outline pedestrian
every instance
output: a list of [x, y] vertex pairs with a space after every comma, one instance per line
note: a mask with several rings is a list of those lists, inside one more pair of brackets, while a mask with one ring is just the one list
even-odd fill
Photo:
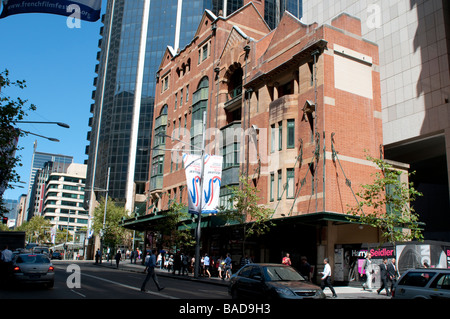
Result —
[[208, 276], [208, 278], [211, 278], [210, 269], [210, 259], [207, 253], [206, 253], [204, 257], [204, 268], [205, 272]]
[[364, 284], [363, 285], [363, 289], [372, 289], [372, 276], [374, 272], [372, 264], [371, 255], [372, 254], [368, 252], [362, 268], [366, 277], [366, 280]]
[[190, 262], [190, 266], [191, 272], [193, 275], [195, 272], [195, 257], [192, 257]]
[[224, 260], [223, 256], [221, 256], [217, 259], [217, 263], [218, 277], [221, 278], [222, 278], [222, 274], [224, 262]]
[[156, 262], [156, 249], [154, 249], [151, 254], [146, 259], [144, 272], [148, 272], [141, 287], [141, 292], [146, 292], [146, 288], [145, 290], [146, 285], [150, 278], [152, 278], [159, 292], [165, 288], [160, 286], [157, 276], [155, 272]]
[[245, 258], [244, 255], [241, 259], [240, 264], [241, 267], [246, 265], [252, 263], [251, 257], [250, 259], [246, 253]]
[[391, 285], [391, 293], [392, 291], [394, 286], [399, 276], [399, 274], [396, 265], [396, 261], [393, 257], [387, 267], [388, 275], [389, 280]]
[[284, 258], [283, 256], [282, 263], [282, 264], [286, 265], [291, 266], [291, 261], [289, 252], [288, 254], [287, 252]]
[[134, 263], [133, 262], [134, 255], [134, 251], [133, 250], [129, 252], [130, 264]]
[[178, 275], [180, 275], [181, 271], [181, 256], [179, 252], [176, 252], [173, 261], [173, 275], [175, 275], [175, 273], [178, 269]]
[[122, 251], [118, 250], [115, 256], [116, 264], [116, 268], [120, 267], [119, 266], [119, 263], [121, 259], [121, 252]]
[[227, 253], [226, 257], [224, 261], [224, 273], [222, 279], [222, 280], [226, 279], [230, 279], [231, 278], [232, 266], [232, 261], [230, 253]]
[[299, 269], [300, 272], [303, 277], [309, 281], [311, 281], [311, 277], [312, 269], [311, 265], [308, 263], [307, 258], [308, 257], [302, 256], [301, 259], [301, 263]]
[[97, 251], [95, 255], [95, 264], [98, 264], [100, 260], [101, 256], [100, 249], [97, 249]]
[[381, 287], [377, 290], [377, 294], [381, 294], [379, 293], [384, 289], [386, 290], [386, 294], [387, 296], [389, 295], [388, 278], [387, 259], [388, 258], [383, 257], [382, 263], [380, 265], [380, 273]]
[[334, 298], [337, 298], [337, 294], [336, 294], [334, 289], [331, 283], [331, 267], [330, 267], [328, 258], [325, 258], [324, 261], [325, 266], [324, 267], [324, 271], [319, 273], [323, 275], [321, 279], [321, 287], [322, 291], [327, 287], [331, 290], [333, 299]]
[[11, 250], [9, 250], [8, 245], [4, 245], [4, 250], [2, 250], [0, 258], [1, 264], [1, 266], [0, 271], [1, 271], [0, 275], [3, 275], [1, 274], [6, 273], [8, 276], [11, 270], [12, 272], [12, 264], [13, 254]]
[[184, 254], [182, 254], [182, 275], [188, 275], [189, 271], [188, 273], [188, 263], [189, 259], [188, 255]]

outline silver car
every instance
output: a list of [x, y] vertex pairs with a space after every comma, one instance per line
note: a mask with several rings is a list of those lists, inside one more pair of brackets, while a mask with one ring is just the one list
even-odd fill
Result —
[[20, 254], [16, 256], [13, 261], [13, 267], [12, 271], [13, 279], [16, 283], [22, 283], [45, 284], [48, 288], [52, 288], [54, 285], [54, 269], [53, 265], [47, 255], [41, 254], [25, 253], [27, 254]]
[[450, 299], [450, 269], [426, 268], [422, 269], [410, 269], [403, 274], [394, 287], [392, 294], [394, 299]]
[[249, 264], [242, 267], [236, 274], [232, 275], [228, 289], [229, 294], [234, 299], [242, 298], [259, 299], [302, 299], [310, 298], [319, 299], [324, 299], [325, 295], [320, 287], [309, 282], [299, 273], [292, 267], [279, 264], [264, 264]]

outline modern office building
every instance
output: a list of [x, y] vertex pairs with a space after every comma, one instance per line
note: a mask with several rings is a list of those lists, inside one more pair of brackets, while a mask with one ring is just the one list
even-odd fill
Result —
[[304, 0], [302, 21], [306, 23], [330, 23], [332, 19], [343, 12], [359, 17], [362, 27], [361, 36], [379, 45], [382, 109], [384, 154], [385, 158], [410, 164], [410, 172], [416, 172], [411, 178], [416, 189], [424, 194], [414, 202], [415, 210], [426, 224], [424, 231], [425, 239], [450, 241], [450, 201], [449, 197], [450, 163], [450, 70], [450, 2], [446, 0], [399, 0], [393, 1], [371, 0], [366, 1], [352, 0]]
[[[96, 194], [88, 190], [104, 190], [108, 188], [110, 197], [125, 204], [125, 208], [130, 212], [134, 210], [135, 202], [145, 203], [147, 199], [145, 192], [145, 186], [149, 179], [150, 145], [153, 129], [152, 124], [157, 71], [166, 48], [170, 46], [174, 52], [181, 50], [192, 40], [205, 9], [209, 10], [215, 15], [226, 16], [251, 1], [247, 0], [174, 0], [159, 1], [139, 0], [108, 0], [106, 13], [102, 18], [103, 26], [100, 31], [98, 62], [96, 69], [97, 76], [94, 81], [95, 88], [91, 110], [92, 116], [89, 120], [90, 130], [87, 137], [89, 144], [86, 148], [88, 171], [87, 169], [86, 206], [92, 211]], [[301, 15], [302, 9], [301, 0], [255, 0], [254, 3], [263, 13], [269, 27], [277, 24], [286, 9], [295, 15]], [[110, 171], [109, 185], [107, 185], [108, 168]]]
[[68, 166], [66, 170], [58, 172], [53, 171], [49, 173], [43, 186], [44, 192], [41, 215], [51, 223], [58, 230], [62, 230], [71, 232], [76, 232], [88, 226], [89, 215], [88, 211], [83, 208], [86, 171], [86, 165], [73, 163]]
[[26, 221], [30, 220], [33, 217], [36, 210], [36, 206], [40, 196], [40, 189], [36, 188], [35, 177], [38, 170], [42, 169], [46, 166], [48, 162], [52, 162], [53, 169], [58, 170], [62, 170], [66, 168], [69, 164], [73, 163], [73, 156], [40, 152], [36, 151], [37, 147], [37, 141], [35, 141], [34, 146], [30, 175], [29, 182], [29, 186], [27, 196], [26, 209], [26, 213], [24, 217]]

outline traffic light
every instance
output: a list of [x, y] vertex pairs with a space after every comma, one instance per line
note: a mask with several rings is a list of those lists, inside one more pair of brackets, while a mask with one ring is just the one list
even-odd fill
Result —
[[2, 216], [2, 224], [7, 224], [8, 222], [8, 217], [4, 216]]

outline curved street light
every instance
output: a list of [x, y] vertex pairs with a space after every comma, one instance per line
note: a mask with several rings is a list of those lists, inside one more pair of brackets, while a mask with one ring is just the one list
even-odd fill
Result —
[[20, 123], [37, 124], [55, 124], [62, 127], [66, 128], [70, 128], [70, 126], [68, 124], [60, 122], [56, 122], [40, 121], [17, 121], [14, 123]]
[[34, 133], [20, 129], [18, 129], [22, 132], [24, 132], [24, 133], [33, 135], [47, 139], [54, 142], [59, 142], [61, 141], [55, 138], [49, 137], [48, 137]]

